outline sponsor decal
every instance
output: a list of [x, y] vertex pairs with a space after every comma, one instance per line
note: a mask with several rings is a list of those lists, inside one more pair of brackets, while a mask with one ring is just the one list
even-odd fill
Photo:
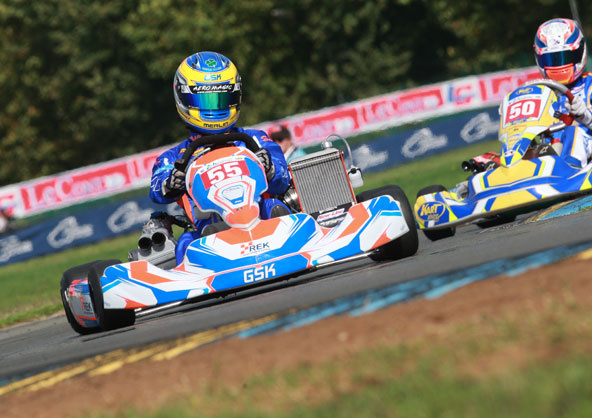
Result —
[[251, 283], [262, 280], [277, 276], [276, 275], [276, 272], [274, 267], [274, 263], [269, 264], [254, 268], [245, 270], [243, 274], [244, 282], [247, 283]]
[[10, 236], [0, 241], [0, 262], [4, 263], [17, 256], [33, 252], [33, 243], [28, 240], [22, 241], [16, 236]]
[[446, 206], [442, 203], [436, 202], [427, 202], [421, 205], [418, 215], [422, 219], [428, 221], [438, 221], [443, 214], [444, 214], [446, 210]]
[[56, 227], [48, 234], [47, 241], [50, 246], [54, 248], [59, 248], [70, 245], [74, 241], [92, 236], [94, 228], [92, 224], [79, 225], [76, 218], [73, 216], [69, 216], [60, 221]]
[[498, 128], [498, 121], [492, 121], [488, 113], [482, 112], [472, 118], [461, 128], [460, 136], [464, 142], [470, 143], [482, 140], [493, 134], [497, 134]]
[[218, 128], [223, 128], [230, 124], [229, 123], [228, 121], [224, 121], [226, 122], [212, 123], [207, 123], [205, 122], [203, 123], [204, 127], [217, 129]]
[[270, 250], [270, 243], [268, 242], [258, 243], [254, 244], [253, 242], [250, 242], [246, 244], [241, 244], [240, 249], [241, 247], [241, 255], [250, 254], [254, 254]]
[[328, 212], [320, 214], [316, 219], [319, 223], [339, 216], [343, 214], [345, 209], [342, 208]]
[[525, 94], [529, 94], [533, 92], [533, 88], [531, 87], [525, 87], [527, 88], [522, 88], [516, 91], [517, 96], [518, 95]]
[[90, 313], [93, 317], [95, 313], [92, 306], [91, 302], [85, 299], [82, 304], [83, 308], [83, 312], [89, 316]]
[[428, 128], [422, 128], [414, 133], [411, 137], [406, 140], [402, 148], [402, 154], [408, 158], [414, 158], [423, 155], [432, 150], [445, 147], [448, 143], [448, 138], [444, 135], [434, 135], [432, 131]]
[[135, 226], [143, 225], [144, 222], [148, 221], [153, 210], [151, 209], [141, 209], [136, 201], [131, 201], [122, 205], [113, 212], [107, 219], [107, 227], [114, 233], [119, 233], [128, 230]]
[[235, 85], [233, 84], [209, 84], [207, 85], [193, 85], [189, 86], [190, 92], [194, 94], [207, 93], [223, 93], [230, 92], [234, 91]]

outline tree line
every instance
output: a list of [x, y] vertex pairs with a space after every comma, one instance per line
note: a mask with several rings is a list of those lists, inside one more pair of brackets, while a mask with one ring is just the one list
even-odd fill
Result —
[[[533, 65], [532, 43], [537, 26], [551, 17], [572, 17], [568, 2], [544, 0], [255, 0], [227, 1], [179, 0], [46, 0], [42, 1], [4, 0], [0, 6], [0, 108], [0, 137], [3, 158], [0, 167], [0, 186], [107, 160], [178, 141], [187, 134], [177, 115], [172, 96], [172, 77], [183, 57], [204, 49], [223, 53], [236, 63], [243, 80], [243, 100], [240, 125], [248, 125], [401, 89], [460, 76]], [[592, 11], [591, 3], [578, 1], [579, 14], [585, 19]], [[592, 22], [584, 21], [584, 32], [592, 33]]]

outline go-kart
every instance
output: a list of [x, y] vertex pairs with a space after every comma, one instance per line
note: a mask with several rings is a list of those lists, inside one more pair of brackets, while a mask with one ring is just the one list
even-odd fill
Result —
[[[275, 280], [282, 280], [364, 254], [375, 260], [394, 260], [415, 254], [418, 247], [418, 238], [412, 211], [404, 192], [398, 187], [393, 185], [354, 194], [351, 179], [361, 180], [361, 172], [352, 164], [348, 170], [342, 152], [326, 140], [322, 150], [293, 160], [290, 164], [291, 186], [281, 198], [292, 212], [264, 220], [260, 217], [259, 201], [268, 188], [265, 171], [255, 154], [259, 148], [259, 144], [244, 132], [203, 137], [193, 142], [174, 165], [186, 173], [187, 192], [181, 200], [185, 214], [183, 218], [161, 213], [155, 215], [145, 224], [136, 249], [131, 250], [126, 263], [116, 260], [99, 260], [69, 269], [63, 275], [61, 282], [61, 295], [68, 322], [77, 333], [85, 334], [133, 325], [137, 316], [174, 306], [219, 296]], [[171, 225], [176, 223], [188, 230], [203, 216], [214, 216], [218, 221], [201, 231], [202, 236], [190, 244], [181, 263], [176, 266], [174, 251], [176, 243]], [[235, 141], [242, 141], [247, 147], [237, 147]]]
[[558, 140], [560, 132], [573, 122], [573, 117], [555, 110], [553, 105], [562, 94], [571, 102], [574, 97], [565, 86], [550, 80], [534, 80], [519, 87], [505, 97], [500, 108], [500, 120], [499, 139], [502, 143], [500, 153], [488, 153], [462, 163], [463, 170], [476, 173], [450, 190], [441, 185], [434, 185], [423, 188], [417, 194], [414, 210], [417, 225], [431, 241], [453, 236], [458, 225], [475, 222], [482, 227], [513, 221], [518, 214], [540, 209], [560, 201], [591, 191], [590, 174], [592, 170], [592, 163], [580, 169], [570, 165], [560, 157], [562, 145]]

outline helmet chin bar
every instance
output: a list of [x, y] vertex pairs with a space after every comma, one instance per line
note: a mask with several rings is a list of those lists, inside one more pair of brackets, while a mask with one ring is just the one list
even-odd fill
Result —
[[545, 67], [545, 74], [546, 78], [550, 79], [559, 83], [566, 85], [570, 84], [575, 81], [575, 64], [570, 64], [559, 67]]

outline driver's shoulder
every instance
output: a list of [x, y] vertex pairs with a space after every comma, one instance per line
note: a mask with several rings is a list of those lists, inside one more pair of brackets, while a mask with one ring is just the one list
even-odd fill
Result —
[[244, 128], [237, 127], [235, 132], [241, 132], [246, 134], [258, 140], [270, 140], [270, 138], [268, 137], [267, 133], [262, 130], [258, 129]]
[[592, 88], [592, 73], [588, 72], [583, 74], [580, 80], [582, 86], [586, 92], [589, 92]]

